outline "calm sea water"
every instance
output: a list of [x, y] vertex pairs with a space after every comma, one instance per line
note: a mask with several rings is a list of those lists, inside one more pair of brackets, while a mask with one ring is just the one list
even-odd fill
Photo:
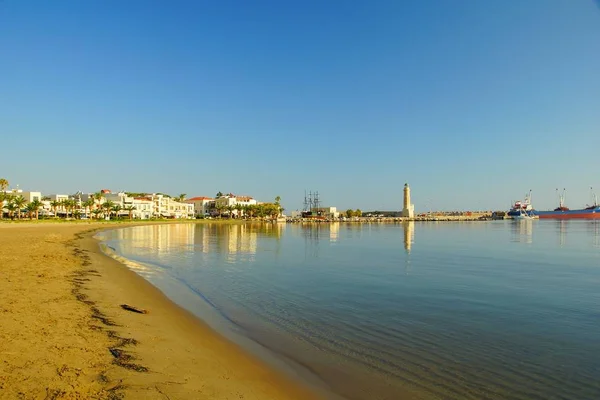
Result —
[[294, 371], [349, 399], [600, 399], [600, 223], [587, 221], [544, 221], [453, 223], [266, 225], [184, 224], [134, 227], [102, 233], [101, 238], [136, 271], [162, 289], [170, 297], [223, 332], [227, 330], [258, 344]]

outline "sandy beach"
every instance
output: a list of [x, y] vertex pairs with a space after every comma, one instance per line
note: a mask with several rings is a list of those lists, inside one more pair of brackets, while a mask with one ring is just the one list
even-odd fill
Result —
[[[0, 223], [0, 399], [110, 399], [129, 398], [162, 399], [305, 399], [317, 398], [313, 392], [245, 352], [238, 346], [219, 335], [202, 322], [170, 301], [157, 289], [123, 265], [100, 253], [97, 241], [92, 238], [92, 230], [110, 229], [112, 225], [91, 223]], [[121, 308], [122, 303], [148, 310], [146, 314], [135, 313]]]

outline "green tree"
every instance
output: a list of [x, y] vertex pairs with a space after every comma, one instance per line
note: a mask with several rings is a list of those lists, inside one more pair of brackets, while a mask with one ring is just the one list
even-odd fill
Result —
[[55, 218], [56, 217], [58, 217], [58, 209], [61, 205], [61, 202], [56, 200], [50, 202], [50, 205], [53, 210]]
[[97, 220], [103, 212], [101, 209], [94, 209], [93, 211], [92, 209], [92, 214], [94, 215]]
[[232, 205], [229, 205], [225, 208], [227, 209], [229, 213], [229, 217], [230, 219], [233, 218], [233, 212], [235, 209], [236, 208]]
[[23, 209], [27, 202], [25, 198], [23, 196], [19, 195], [12, 200], [13, 204], [17, 207], [17, 215], [18, 219], [21, 219], [21, 210]]
[[6, 206], [5, 208], [7, 209], [9, 218], [12, 219], [14, 219], [14, 215], [18, 208], [16, 204], [14, 202], [10, 201]]
[[43, 207], [43, 203], [37, 199], [27, 205], [30, 206], [33, 208], [35, 214], [35, 218], [38, 219], [39, 219], [39, 209]]
[[241, 218], [242, 214], [243, 209], [244, 211], [244, 206], [242, 204], [238, 203], [234, 206], [234, 207], [237, 212], [237, 217], [240, 218]]
[[347, 211], [346, 209], [345, 215], [346, 213], [346, 217], [351, 218], [354, 216], [354, 211], [352, 209], [348, 209]]
[[113, 211], [115, 215], [115, 219], [119, 219], [119, 212], [120, 212], [122, 208], [121, 205], [117, 204], [114, 204], [111, 209], [112, 213]]
[[33, 202], [29, 202], [25, 207], [28, 216], [30, 220], [32, 220], [34, 215], [35, 215], [36, 209], [36, 207], [34, 203]]
[[4, 191], [0, 192], [0, 219], [3, 219], [4, 210], [5, 206], [5, 201], [7, 200], [8, 196]]
[[187, 194], [183, 193], [181, 194], [174, 199], [179, 202], [184, 202]]
[[219, 218], [221, 218], [222, 214], [226, 207], [222, 204], [217, 204], [215, 207], [216, 210], [218, 214]]
[[115, 204], [111, 201], [109, 200], [102, 203], [101, 208], [104, 210], [103, 215], [105, 219], [110, 219], [112, 209]]
[[4, 178], [0, 178], [0, 190], [4, 192], [5, 192], [9, 185], [9, 181]]
[[85, 201], [82, 204], [82, 205], [86, 211], [86, 214], [90, 217], [93, 208], [95, 204], [95, 203], [94, 199], [90, 197]]
[[281, 198], [280, 196], [276, 196], [275, 199], [275, 205], [277, 209], [277, 218], [281, 215], [284, 209], [285, 208], [281, 207]]
[[98, 208], [100, 208], [102, 203], [103, 203], [104, 196], [102, 192], [97, 192], [93, 194], [92, 197], [97, 205]]
[[129, 215], [129, 219], [132, 220], [132, 217], [133, 213], [136, 209], [136, 207], [132, 205], [128, 205], [130, 206], [127, 206], [123, 209], [127, 211]]
[[216, 198], [218, 198], [223, 196], [223, 194], [221, 191], [217, 192], [215, 199]]
[[354, 212], [354, 216], [358, 217], [362, 217], [362, 211], [360, 209], [356, 209]]

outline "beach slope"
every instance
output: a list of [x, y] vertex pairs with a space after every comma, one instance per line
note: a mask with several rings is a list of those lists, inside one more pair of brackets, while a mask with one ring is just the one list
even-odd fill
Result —
[[[165, 399], [303, 399], [317, 398], [313, 392], [254, 358], [169, 300], [157, 289], [121, 264], [100, 253], [97, 241], [92, 238], [91, 230], [111, 228], [105, 224], [4, 224], [0, 225], [0, 386], [0, 398], [92, 398], [105, 399], [128, 398]], [[128, 304], [145, 309], [148, 313], [142, 314], [122, 309], [121, 304]]]

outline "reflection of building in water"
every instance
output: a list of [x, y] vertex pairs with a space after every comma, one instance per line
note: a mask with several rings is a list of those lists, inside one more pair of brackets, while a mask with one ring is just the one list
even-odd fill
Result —
[[530, 220], [522, 219], [524, 220], [514, 220], [513, 227], [513, 241], [516, 242], [531, 244], [532, 243], [533, 225], [534, 221]]
[[229, 225], [229, 230], [227, 236], [227, 245], [228, 253], [231, 255], [239, 253], [248, 254], [255, 254], [257, 246], [257, 232], [252, 230], [250, 226], [245, 224], [243, 225]]
[[414, 242], [414, 223], [413, 221], [403, 222], [404, 240], [404, 248], [408, 254], [409, 253], [410, 253], [412, 245]]
[[194, 234], [194, 224], [176, 224], [172, 225], [162, 225], [140, 226], [127, 229], [116, 230], [117, 239], [131, 241], [134, 247], [142, 248], [157, 255], [163, 255], [174, 248], [178, 248], [193, 252]]
[[205, 224], [196, 226], [195, 249], [196, 252], [209, 253], [214, 252], [226, 255], [228, 261], [235, 261], [247, 257], [250, 259], [256, 253], [258, 233], [256, 229], [251, 224], [234, 224], [230, 225], [218, 224]]
[[339, 235], [339, 222], [329, 223], [329, 228], [330, 230], [329, 235], [329, 239], [331, 243], [334, 243], [338, 241]]

